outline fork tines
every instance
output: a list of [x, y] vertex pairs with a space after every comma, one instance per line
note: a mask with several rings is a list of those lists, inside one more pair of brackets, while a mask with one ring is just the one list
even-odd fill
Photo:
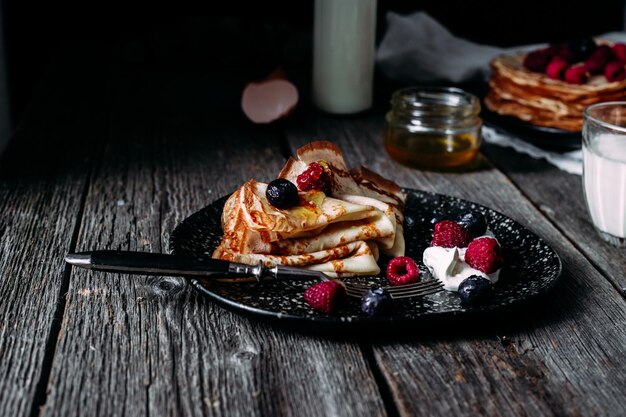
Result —
[[[422, 282], [397, 286], [384, 286], [382, 287], [390, 293], [391, 297], [395, 299], [415, 297], [419, 297], [436, 293], [442, 290], [443, 286], [441, 282], [437, 280], [430, 280]], [[369, 288], [368, 286], [348, 283], [344, 283], [345, 285], [347, 295], [360, 298]]]
[[417, 284], [410, 284], [405, 286], [389, 287], [384, 287], [391, 295], [394, 299], [414, 297], [423, 296], [433, 294], [439, 292], [443, 290], [443, 285], [440, 281], [436, 280], [432, 280]]

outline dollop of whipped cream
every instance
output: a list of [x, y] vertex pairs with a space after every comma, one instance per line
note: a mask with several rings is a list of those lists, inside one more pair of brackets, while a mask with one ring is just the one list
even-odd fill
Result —
[[[457, 247], [449, 248], [432, 246], [425, 249], [423, 253], [423, 263], [429, 270], [434, 277], [443, 283], [445, 289], [451, 291], [457, 291], [460, 284], [467, 278], [473, 275], [485, 277], [494, 284], [499, 280], [500, 269], [490, 274], [487, 274], [471, 267], [465, 262], [465, 253], [467, 248], [461, 248]], [[488, 231], [485, 235], [479, 237], [489, 237], [494, 238], [492, 234]]]

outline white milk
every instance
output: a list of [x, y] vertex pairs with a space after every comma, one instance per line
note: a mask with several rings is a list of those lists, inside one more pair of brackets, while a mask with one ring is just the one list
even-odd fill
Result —
[[314, 10], [313, 84], [313, 100], [319, 108], [328, 112], [340, 114], [354, 113], [367, 109], [372, 105], [377, 0], [316, 0]]
[[601, 134], [593, 139], [592, 148], [583, 147], [584, 172], [583, 179], [586, 200], [594, 225], [603, 232], [622, 238], [626, 238], [626, 136], [610, 134]]

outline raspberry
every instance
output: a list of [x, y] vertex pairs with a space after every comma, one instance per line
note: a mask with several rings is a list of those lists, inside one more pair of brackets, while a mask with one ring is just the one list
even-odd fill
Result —
[[586, 66], [584, 65], [578, 65], [570, 67], [566, 70], [564, 78], [566, 82], [574, 84], [582, 84], [586, 83], [589, 77]]
[[318, 190], [322, 191], [326, 194], [329, 195], [331, 191], [331, 177], [332, 173], [324, 161], [312, 162], [306, 170], [297, 177], [297, 186], [301, 191]]
[[450, 248], [455, 247], [466, 247], [473, 237], [467, 229], [454, 221], [448, 220], [443, 220], [435, 225], [433, 235], [433, 239], [430, 246], [437, 246]]
[[567, 62], [558, 56], [554, 56], [546, 68], [546, 73], [549, 78], [557, 80], [562, 80], [566, 69], [568, 65]]
[[419, 269], [414, 260], [405, 256], [401, 256], [391, 259], [387, 267], [386, 274], [389, 281], [392, 285], [402, 285], [411, 283], [419, 280]]
[[606, 79], [610, 82], [621, 81], [626, 78], [626, 73], [625, 66], [624, 62], [620, 61], [613, 61], [606, 64], [604, 70], [604, 74]]
[[601, 45], [593, 52], [585, 62], [587, 69], [593, 74], [599, 74], [603, 72], [604, 68], [609, 61], [613, 60], [613, 51], [609, 46], [605, 45]]
[[618, 60], [626, 63], [626, 44], [624, 43], [617, 43], [612, 46], [612, 50], [614, 55]]
[[500, 246], [496, 239], [488, 237], [484, 237], [473, 240], [468, 247], [465, 254], [465, 262], [471, 267], [487, 274], [493, 273], [502, 267], [503, 259]]
[[557, 55], [562, 59], [568, 63], [572, 63], [575, 62], [576, 58], [576, 54], [574, 50], [571, 45], [565, 44], [558, 45], [559, 46]]
[[313, 285], [306, 290], [304, 296], [305, 301], [314, 309], [323, 313], [330, 314], [334, 312], [344, 300], [346, 296], [345, 288], [337, 282], [333, 281], [324, 281]]
[[534, 72], [544, 72], [547, 66], [554, 54], [548, 48], [544, 48], [539, 50], [531, 51], [524, 57], [523, 66], [527, 69]]

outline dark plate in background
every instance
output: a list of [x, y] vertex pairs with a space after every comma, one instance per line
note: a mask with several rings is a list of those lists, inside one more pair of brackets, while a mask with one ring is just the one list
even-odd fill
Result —
[[[231, 310], [259, 318], [306, 326], [327, 326], [343, 328], [364, 325], [416, 324], [441, 319], [448, 319], [478, 313], [496, 313], [508, 307], [521, 305], [543, 294], [553, 286], [561, 272], [561, 262], [558, 256], [546, 242], [518, 223], [504, 215], [491, 209], [471, 202], [448, 196], [409, 189], [405, 189], [408, 195], [405, 219], [406, 254], [417, 261], [421, 270], [430, 277], [421, 260], [423, 250], [428, 247], [432, 237], [432, 226], [430, 222], [434, 213], [446, 213], [452, 216], [471, 210], [481, 211], [486, 217], [490, 228], [502, 245], [506, 265], [501, 272], [500, 280], [495, 286], [495, 295], [488, 303], [475, 307], [464, 307], [456, 293], [444, 291], [421, 298], [410, 299], [397, 302], [394, 314], [370, 318], [361, 313], [359, 300], [353, 297], [335, 316], [314, 312], [303, 299], [304, 290], [317, 281], [311, 280], [285, 282], [243, 283], [204, 282], [200, 280], [191, 280], [193, 287], [203, 295]], [[175, 228], [171, 236], [170, 247], [173, 252], [179, 254], [210, 255], [219, 243], [222, 235], [220, 218], [227, 195], [190, 216]], [[383, 272], [379, 276], [344, 278], [361, 282], [388, 284]], [[386, 260], [382, 258], [379, 262], [382, 272], [386, 267]]]
[[582, 139], [581, 132], [571, 131], [536, 125], [511, 116], [503, 116], [483, 108], [481, 115], [485, 123], [490, 126], [511, 134], [527, 142], [545, 150], [563, 152], [571, 151], [581, 149], [582, 143]]

